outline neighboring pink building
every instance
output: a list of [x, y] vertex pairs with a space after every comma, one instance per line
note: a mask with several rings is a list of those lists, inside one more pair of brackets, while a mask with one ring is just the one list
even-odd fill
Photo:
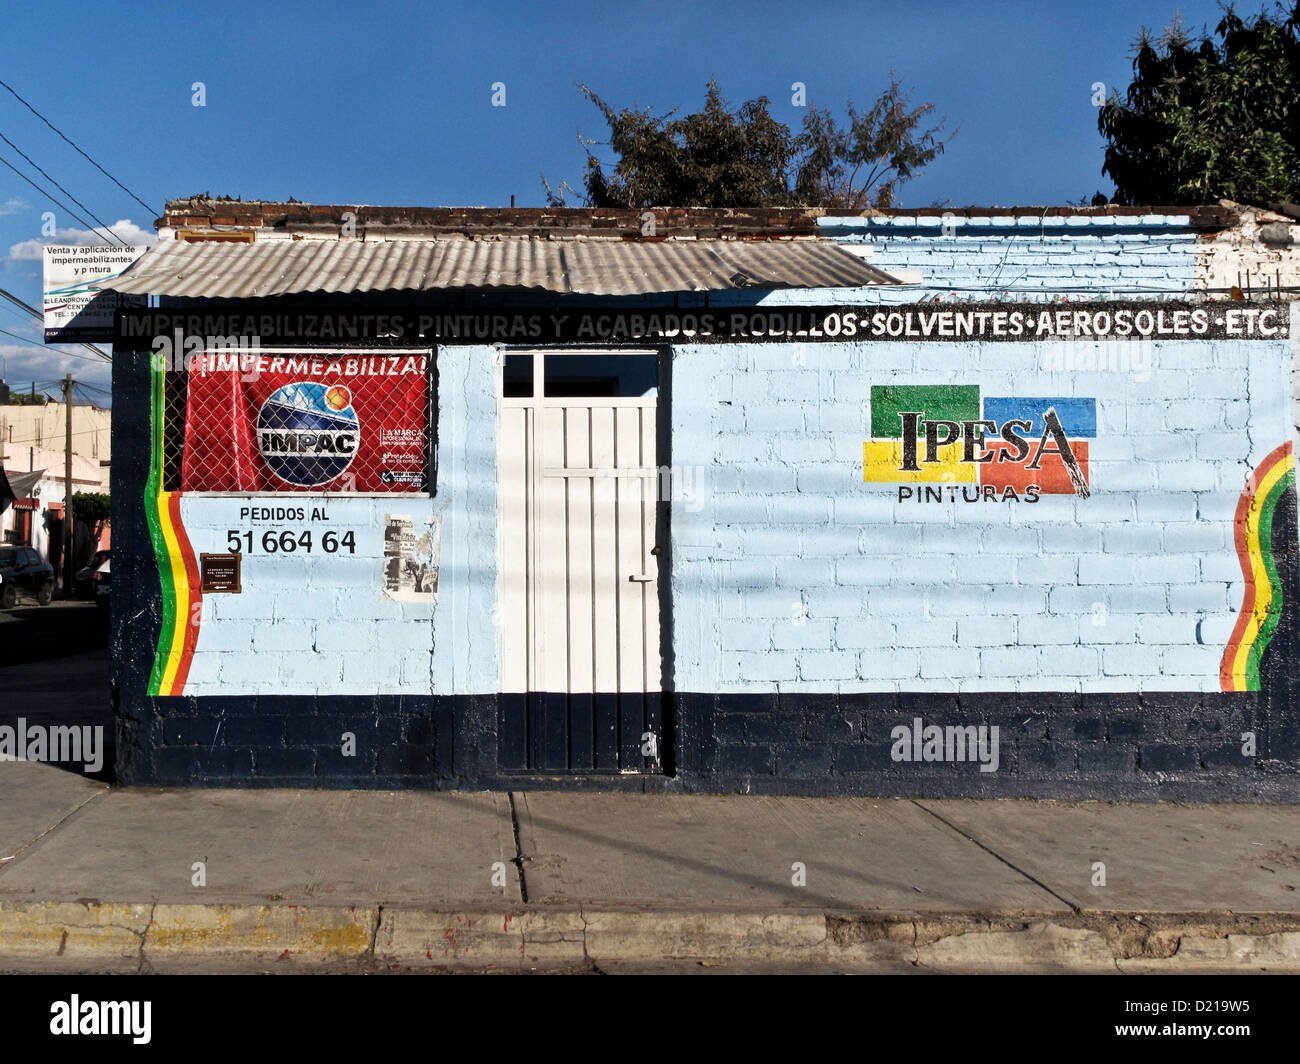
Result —
[[[64, 455], [59, 451], [23, 447], [9, 449], [3, 466], [11, 477], [39, 470], [44, 472], [27, 496], [21, 498], [0, 517], [0, 542], [31, 545], [46, 560], [58, 569], [62, 546], [62, 521], [65, 500]], [[100, 462], [74, 453], [72, 464], [72, 492], [102, 492]], [[98, 542], [82, 549], [94, 550], [107, 545], [108, 530], [105, 526]]]

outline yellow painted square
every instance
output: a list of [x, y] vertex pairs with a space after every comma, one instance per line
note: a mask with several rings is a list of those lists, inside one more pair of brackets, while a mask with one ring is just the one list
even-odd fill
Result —
[[[978, 482], [978, 465], [961, 461], [962, 443], [958, 442], [939, 448], [940, 461], [933, 463], [919, 461], [920, 471], [905, 471], [901, 469], [903, 440], [863, 441], [864, 482], [885, 483], [939, 483], [972, 484]], [[918, 441], [918, 458], [924, 459], [924, 441]]]

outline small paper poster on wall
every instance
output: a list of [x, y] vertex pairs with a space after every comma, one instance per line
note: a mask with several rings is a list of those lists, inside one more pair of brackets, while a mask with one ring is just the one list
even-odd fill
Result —
[[427, 357], [420, 355], [373, 355], [208, 352], [189, 362], [182, 470], [182, 492], [304, 492], [416, 493], [426, 491]]
[[383, 554], [382, 598], [398, 602], [435, 602], [438, 592], [441, 526], [441, 515], [427, 517], [420, 529], [409, 515], [388, 514], [385, 518]]

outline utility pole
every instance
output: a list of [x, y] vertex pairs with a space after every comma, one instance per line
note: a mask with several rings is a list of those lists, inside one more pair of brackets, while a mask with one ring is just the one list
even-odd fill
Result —
[[72, 473], [72, 374], [67, 372], [63, 386], [65, 409], [65, 492], [63, 538], [63, 550], [64, 596], [71, 599], [73, 592], [73, 561], [74, 527]]

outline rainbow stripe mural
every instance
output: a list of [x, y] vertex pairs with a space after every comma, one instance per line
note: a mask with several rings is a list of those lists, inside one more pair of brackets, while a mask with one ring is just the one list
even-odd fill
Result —
[[179, 695], [183, 692], [198, 635], [201, 616], [201, 591], [196, 559], [181, 519], [180, 493], [163, 490], [164, 383], [162, 366], [155, 364], [151, 371], [151, 441], [150, 464], [144, 499], [145, 511], [161, 585], [163, 614], [158, 643], [148, 686], [149, 695]]
[[1233, 632], [1224, 653], [1220, 670], [1221, 687], [1225, 691], [1257, 691], [1261, 689], [1260, 670], [1264, 655], [1276, 631], [1286, 605], [1284, 586], [1273, 544], [1273, 526], [1278, 504], [1295, 486], [1296, 476], [1292, 445], [1289, 441], [1271, 452], [1250, 477], [1239, 501], [1234, 522], [1236, 546], [1246, 585], [1243, 603]]

